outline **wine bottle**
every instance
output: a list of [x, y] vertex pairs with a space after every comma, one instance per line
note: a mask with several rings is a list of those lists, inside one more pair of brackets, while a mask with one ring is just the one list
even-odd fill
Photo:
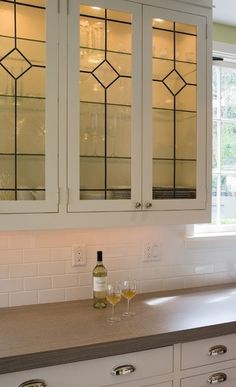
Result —
[[107, 305], [106, 299], [107, 277], [107, 271], [104, 265], [103, 264], [103, 255], [102, 251], [97, 251], [97, 263], [94, 269], [93, 270], [93, 304], [94, 308], [98, 308], [101, 309], [106, 307]]

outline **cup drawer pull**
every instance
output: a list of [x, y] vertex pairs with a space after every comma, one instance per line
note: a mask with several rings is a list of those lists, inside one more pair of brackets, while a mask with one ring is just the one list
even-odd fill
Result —
[[218, 346], [214, 346], [210, 348], [208, 353], [210, 357], [211, 356], [216, 356], [224, 354], [227, 352], [227, 347], [223, 345], [216, 345]]
[[19, 385], [19, 387], [47, 387], [47, 385], [45, 381], [41, 379], [33, 379], [22, 383], [22, 384]]
[[125, 375], [133, 373], [136, 369], [136, 367], [132, 365], [119, 365], [121, 366], [114, 367], [112, 370], [112, 375], [116, 375], [117, 376], [121, 375]]
[[221, 383], [227, 380], [227, 375], [224, 373], [217, 373], [212, 375], [208, 378], [207, 382], [210, 384], [214, 384]]

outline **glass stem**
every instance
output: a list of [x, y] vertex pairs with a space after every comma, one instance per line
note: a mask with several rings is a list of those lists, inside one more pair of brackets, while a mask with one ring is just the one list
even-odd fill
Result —
[[130, 308], [129, 303], [130, 305], [130, 300], [128, 298], [127, 303], [127, 314], [129, 314], [129, 310]]
[[112, 305], [112, 312], [111, 319], [114, 319], [114, 305]]

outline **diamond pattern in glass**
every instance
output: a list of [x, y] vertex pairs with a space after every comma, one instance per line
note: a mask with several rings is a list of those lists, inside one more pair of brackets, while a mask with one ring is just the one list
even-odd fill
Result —
[[101, 63], [101, 65], [97, 67], [93, 73], [97, 79], [101, 82], [102, 85], [106, 88], [110, 85], [117, 79], [119, 78], [119, 74], [113, 69], [109, 62], [105, 60], [105, 61]]
[[16, 79], [31, 67], [31, 65], [29, 61], [16, 49], [15, 49], [9, 53], [1, 62], [2, 66]]
[[170, 89], [174, 96], [175, 95], [186, 85], [186, 84], [182, 78], [180, 76], [176, 70], [173, 70], [163, 81], [166, 86]]

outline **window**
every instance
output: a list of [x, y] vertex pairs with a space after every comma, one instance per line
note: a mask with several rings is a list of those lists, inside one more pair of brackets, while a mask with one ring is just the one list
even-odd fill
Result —
[[213, 55], [225, 59], [213, 61], [212, 93], [213, 97], [213, 120], [212, 133], [213, 137], [212, 142], [213, 149], [212, 150], [212, 223], [207, 225], [196, 225], [194, 228], [194, 234], [214, 232], [227, 232], [232, 231], [236, 232], [236, 55], [232, 53], [228, 54], [220, 52]]

